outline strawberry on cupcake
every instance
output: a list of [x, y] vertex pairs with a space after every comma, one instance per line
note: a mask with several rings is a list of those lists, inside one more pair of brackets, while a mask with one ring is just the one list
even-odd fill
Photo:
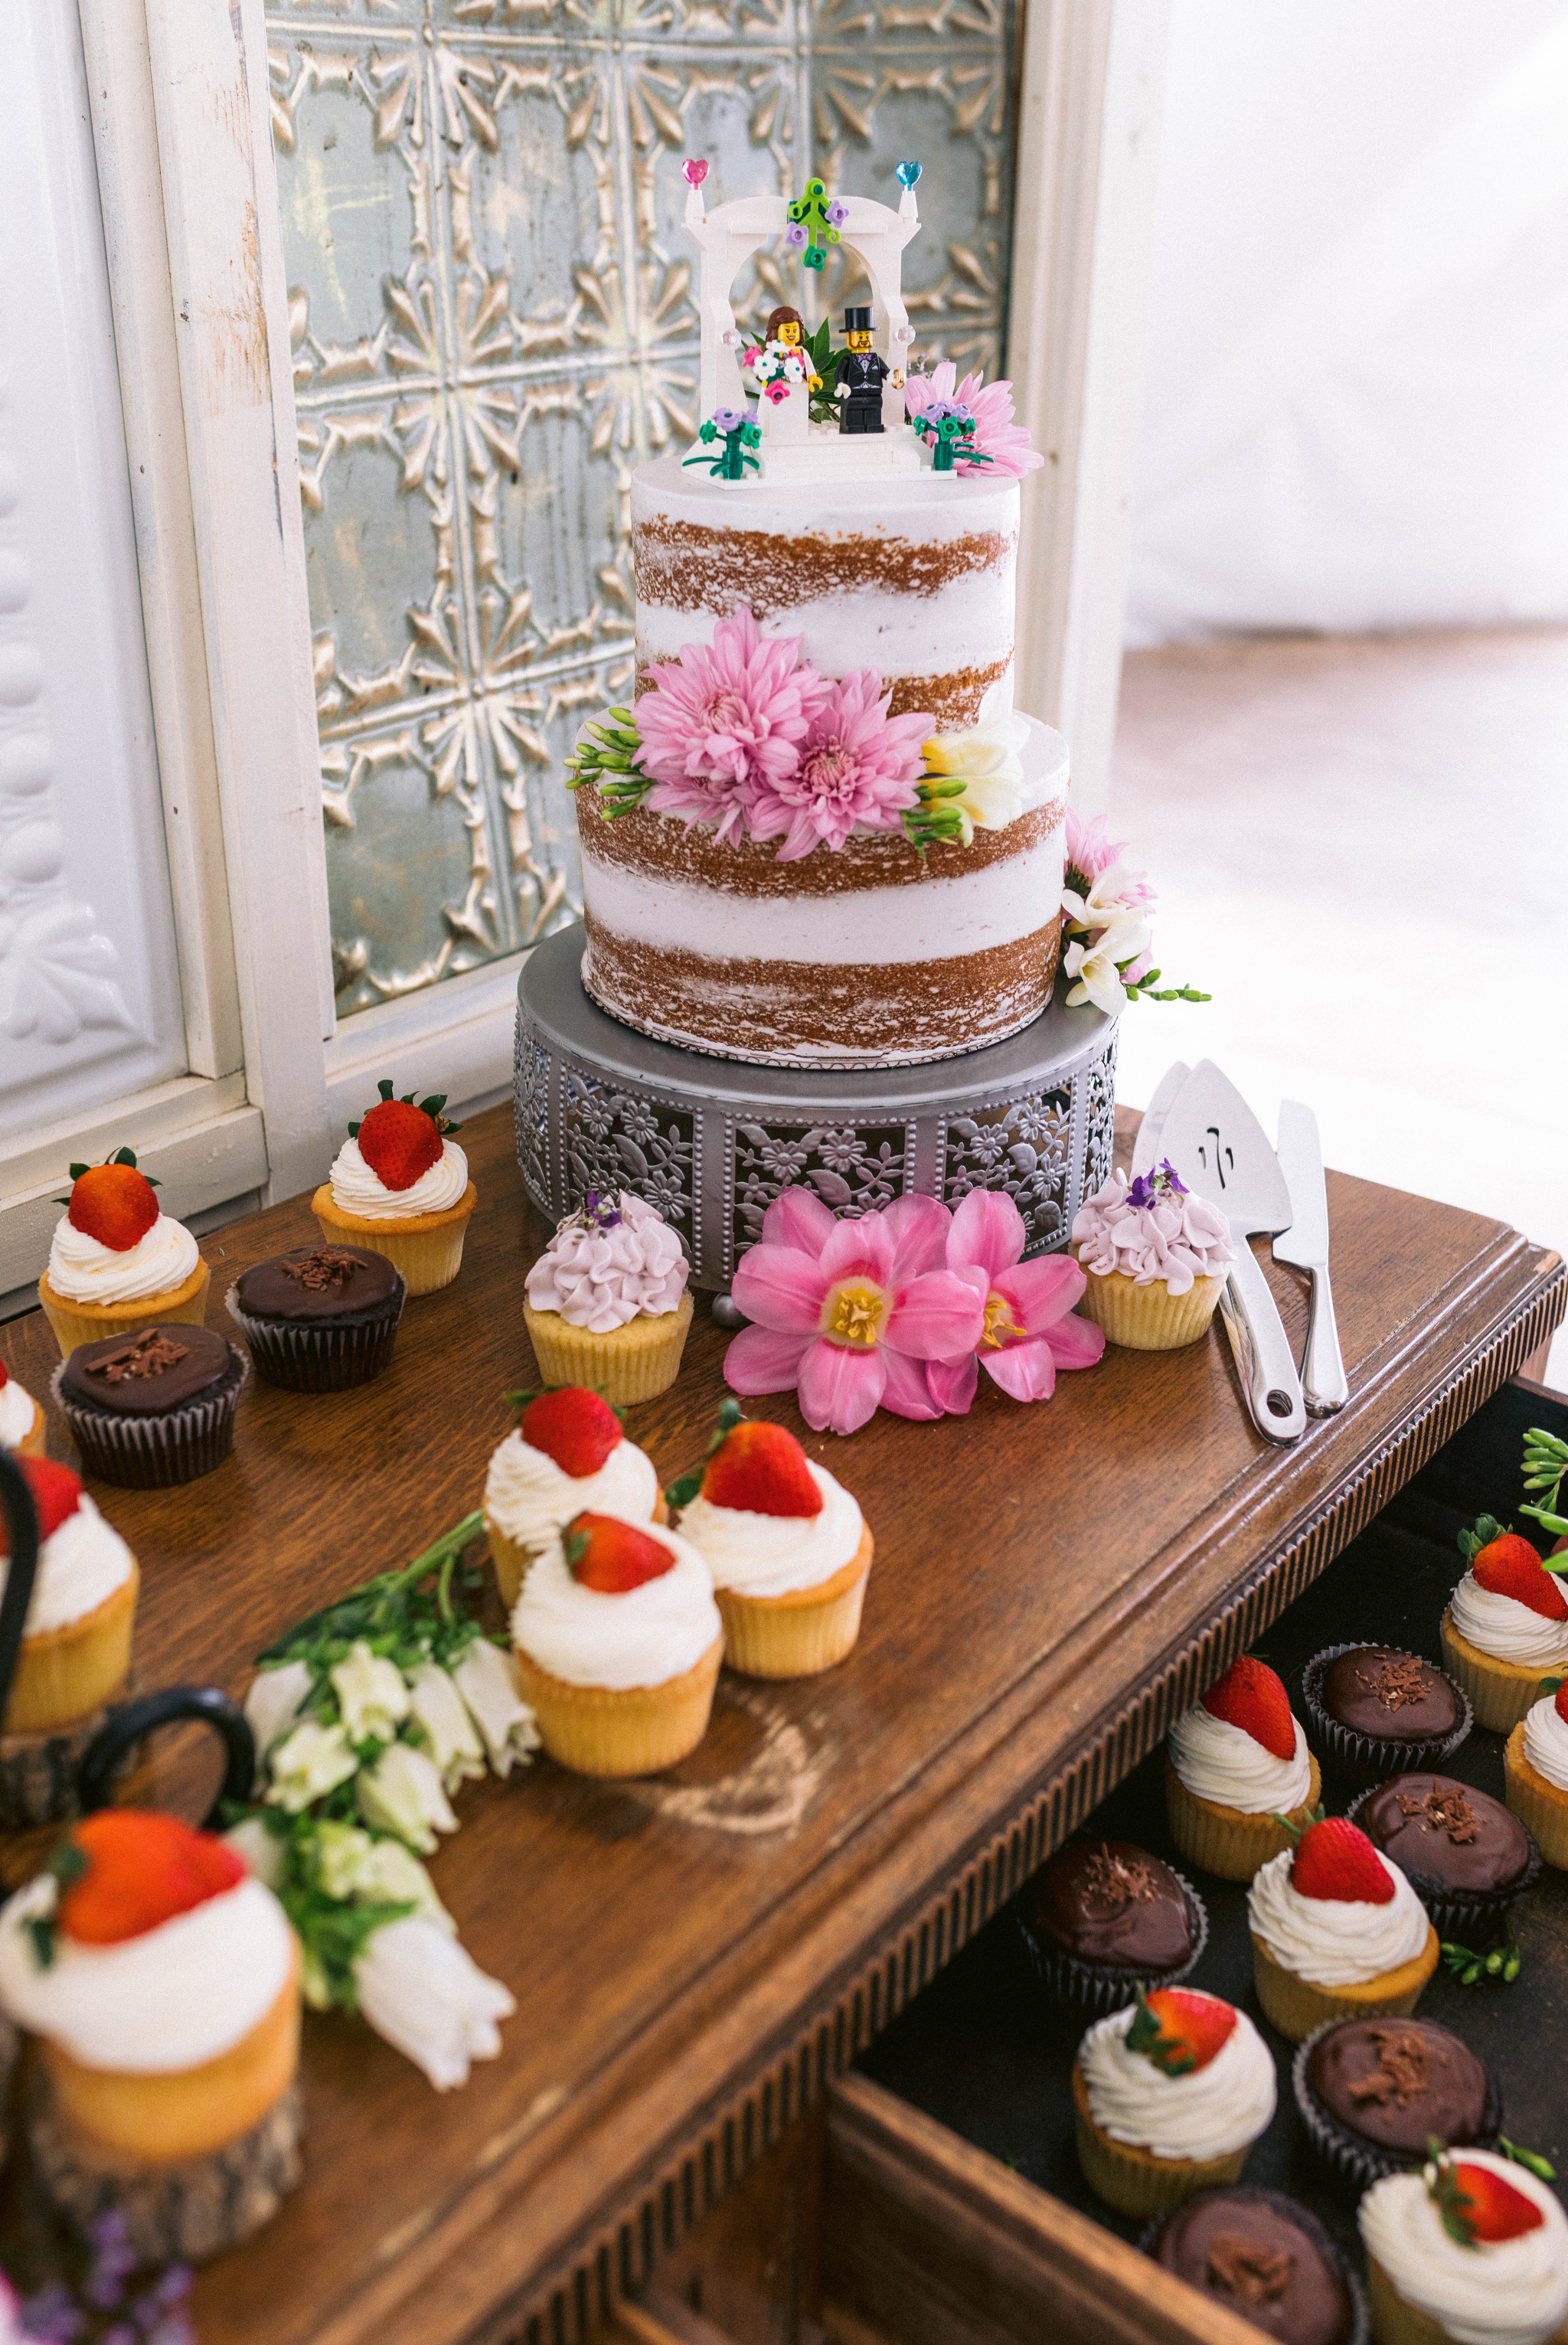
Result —
[[1290, 1846], [1291, 1827], [1304, 1823], [1319, 1799], [1320, 1774], [1278, 1674], [1253, 1656], [1243, 1655], [1174, 1726], [1167, 1740], [1165, 1776], [1168, 1822], [1177, 1847], [1191, 1862], [1227, 1880], [1250, 1880], [1261, 1863]]
[[728, 1664], [743, 1674], [779, 1680], [814, 1675], [844, 1660], [857, 1640], [874, 1542], [858, 1504], [830, 1473], [807, 1457], [799, 1441], [780, 1425], [744, 1420], [734, 1400], [724, 1402], [706, 1466], [674, 1487], [670, 1498], [680, 1507], [678, 1528], [710, 1568], [725, 1629]]
[[[46, 1457], [28, 1457], [20, 1460], [37, 1516], [40, 1553], [4, 1724], [8, 1735], [52, 1735], [65, 1732], [94, 1716], [123, 1686], [127, 1673], [138, 1580], [137, 1562], [123, 1538], [107, 1523], [74, 1471]], [[9, 1530], [0, 1514], [0, 1558], [9, 1570]]]
[[691, 1545], [662, 1527], [635, 1525], [606, 1514], [587, 1512], [577, 1515], [530, 1567], [510, 1621], [524, 1699], [533, 1710], [543, 1745], [551, 1757], [572, 1771], [600, 1777], [635, 1776], [670, 1767], [695, 1750], [707, 1730], [725, 1638], [708, 1567]]
[[1479, 1723], [1507, 1735], [1535, 1701], [1542, 1675], [1568, 1670], [1568, 1591], [1563, 1577], [1548, 1570], [1531, 1542], [1484, 1516], [1458, 1542], [1471, 1567], [1455, 1589], [1441, 1625], [1446, 1668], [1470, 1699]]
[[518, 1426], [494, 1451], [486, 1476], [484, 1509], [498, 1584], [508, 1611], [516, 1602], [530, 1560], [555, 1542], [567, 1521], [585, 1512], [616, 1516], [636, 1525], [667, 1518], [655, 1467], [644, 1451], [625, 1438], [619, 1415], [600, 1395], [581, 1386], [568, 1386], [507, 1396], [522, 1409]]
[[4, 1360], [0, 1358], [0, 1447], [24, 1455], [43, 1456], [45, 1447], [45, 1421], [42, 1408], [26, 1390], [10, 1376]]
[[443, 1117], [445, 1095], [394, 1097], [391, 1080], [379, 1082], [380, 1101], [349, 1127], [349, 1136], [334, 1162], [327, 1183], [316, 1190], [311, 1203], [323, 1238], [330, 1244], [364, 1245], [388, 1259], [403, 1276], [410, 1296], [432, 1293], [452, 1283], [459, 1271], [467, 1223], [477, 1203], [477, 1191], [469, 1178], [466, 1157], [451, 1135], [461, 1128]]
[[100, 1165], [71, 1164], [72, 1190], [58, 1201], [67, 1208], [53, 1234], [47, 1268], [39, 1284], [39, 1299], [65, 1357], [81, 1345], [170, 1322], [203, 1325], [209, 1274], [191, 1232], [160, 1212], [154, 1182], [137, 1169], [134, 1152], [122, 1147]]
[[1223, 2000], [1193, 1988], [1157, 1988], [1092, 2025], [1084, 2037], [1072, 2073], [1079, 2163], [1085, 2178], [1100, 2197], [1124, 2215], [1145, 2219], [1166, 2213], [1197, 2191], [1239, 2180], [1248, 2148], [1267, 2130], [1276, 2110], [1277, 2083], [1274, 2061], [1250, 2018]]
[[1259, 1868], [1247, 1897], [1257, 1993], [1265, 2014], [1289, 2040], [1298, 2044], [1329, 2019], [1410, 2014], [1439, 1962], [1439, 1937], [1408, 1878], [1357, 1826], [1345, 1818], [1324, 1819], [1320, 1812], [1286, 1851]]
[[1510, 1733], [1504, 1753], [1507, 1805], [1533, 1835], [1546, 1863], [1568, 1871], [1568, 1677], [1541, 1680], [1541, 1695]]
[[1568, 2319], [1568, 2221], [1552, 2188], [1521, 2163], [1482, 2149], [1466, 2149], [1436, 2158], [1418, 2173], [1394, 2174], [1376, 2183], [1360, 2200], [1357, 2220], [1367, 2256], [1375, 2337], [1386, 2345], [1543, 2345], [1561, 2337]]

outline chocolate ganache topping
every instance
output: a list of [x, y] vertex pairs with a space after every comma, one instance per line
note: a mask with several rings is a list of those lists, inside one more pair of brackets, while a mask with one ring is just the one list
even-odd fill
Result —
[[1481, 1894], [1507, 1888], [1525, 1872], [1532, 1858], [1532, 1843], [1526, 1829], [1502, 1804], [1480, 1792], [1438, 1774], [1412, 1773], [1396, 1777], [1369, 1794], [1356, 1812], [1356, 1822], [1380, 1850], [1416, 1881], [1425, 1880], [1449, 1891]]
[[62, 1375], [62, 1393], [73, 1402], [119, 1416], [162, 1416], [208, 1394], [237, 1372], [235, 1358], [228, 1341], [204, 1327], [178, 1325], [144, 1330], [132, 1336], [110, 1337], [75, 1349]]
[[1168, 1867], [1131, 1843], [1105, 1841], [1064, 1848], [1047, 1863], [1035, 1885], [1034, 1910], [1039, 1925], [1065, 1950], [1083, 1959], [1150, 1974], [1180, 1966], [1194, 1951], [1193, 1921], [1181, 1882]]
[[1382, 2149], [1412, 2157], [1424, 2156], [1430, 2136], [1449, 2146], [1479, 2144], [1494, 2133], [1502, 2116], [1490, 2074], [1471, 2048], [1448, 2030], [1423, 2019], [1347, 2020], [1326, 2031], [1314, 2046], [1307, 2062], [1307, 2083], [1319, 2105], [1341, 2127]]
[[1354, 2306], [1341, 2267], [1320, 2224], [1308, 2210], [1282, 2194], [1255, 2187], [1199, 2192], [1166, 2221], [1150, 2251], [1156, 2261], [1266, 2334], [1295, 2345], [1347, 2345], [1354, 2329]]
[[270, 1259], [243, 1273], [236, 1288], [240, 1309], [253, 1318], [297, 1323], [327, 1320], [341, 1323], [381, 1315], [398, 1294], [399, 1274], [387, 1257], [364, 1249], [318, 1244]]
[[1368, 1646], [1353, 1649], [1337, 1657], [1325, 1672], [1319, 1699], [1325, 1711], [1349, 1729], [1369, 1737], [1410, 1741], [1444, 1739], [1460, 1724], [1463, 1710], [1458, 1690], [1442, 1672], [1414, 1656], [1398, 1650]]

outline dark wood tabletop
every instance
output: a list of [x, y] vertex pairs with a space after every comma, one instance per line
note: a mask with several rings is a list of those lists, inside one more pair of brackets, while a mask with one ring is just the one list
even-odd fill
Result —
[[[1017, 1407], [984, 1379], [972, 1416], [921, 1426], [882, 1415], [850, 1440], [804, 1437], [861, 1501], [878, 1542], [859, 1649], [826, 1679], [768, 1688], [724, 1675], [708, 1741], [672, 1775], [620, 1788], [570, 1778], [545, 1760], [461, 1794], [462, 1830], [433, 1861], [433, 1879], [474, 1959], [516, 1995], [501, 2056], [444, 2096], [354, 2019], [310, 2017], [305, 2032], [306, 2181], [269, 2229], [201, 2273], [194, 2303], [203, 2345], [427, 2345], [575, 2333], [615, 2298], [943, 1962], [1055, 1842], [1563, 1315], [1563, 1263], [1487, 1218], [1329, 1173], [1335, 1278], [1351, 1403], [1290, 1452], [1267, 1447], [1245, 1418], [1222, 1335], [1175, 1355], [1112, 1351], [1097, 1371], [1062, 1376], [1050, 1404]], [[507, 1110], [493, 1110], [463, 1132], [480, 1198], [457, 1283], [408, 1306], [391, 1371], [363, 1391], [317, 1398], [249, 1384], [230, 1461], [174, 1492], [94, 1491], [144, 1572], [135, 1657], [144, 1683], [204, 1679], [242, 1691], [255, 1654], [308, 1609], [417, 1550], [480, 1500], [487, 1456], [513, 1421], [501, 1395], [533, 1379], [522, 1281], [545, 1234], [521, 1192]], [[627, 1421], [666, 1480], [699, 1459], [722, 1392], [723, 1337], [700, 1303], [678, 1384]], [[228, 1332], [224, 1291], [248, 1264], [316, 1235], [304, 1196], [235, 1223], [202, 1243], [213, 1273], [209, 1323]], [[41, 1314], [0, 1329], [12, 1370], [42, 1398], [56, 1355]], [[1260, 1248], [1298, 1350], [1306, 1287]], [[751, 1407], [806, 1433], [789, 1395]], [[50, 1452], [72, 1454], [51, 1409]]]

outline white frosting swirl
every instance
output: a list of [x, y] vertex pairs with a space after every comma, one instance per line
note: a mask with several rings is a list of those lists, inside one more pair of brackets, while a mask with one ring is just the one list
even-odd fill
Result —
[[1466, 2148], [1459, 2154], [1461, 2163], [1493, 2169], [1542, 2210], [1542, 2226], [1510, 2239], [1465, 2247], [1447, 2232], [1421, 2174], [1403, 2173], [1385, 2177], [1362, 2196], [1357, 2216], [1365, 2251], [1382, 2268], [1403, 2300], [1428, 2315], [1455, 2345], [1545, 2345], [1568, 2318], [1568, 2220], [1551, 2188], [1521, 2166], [1484, 2150]]
[[294, 1959], [293, 1934], [274, 1894], [253, 1877], [139, 1935], [113, 1944], [87, 1944], [56, 1933], [55, 1961], [41, 1970], [24, 1924], [53, 1910], [57, 1892], [54, 1878], [45, 1873], [16, 1893], [0, 1911], [0, 2002], [14, 2023], [56, 2044], [87, 2067], [142, 2075], [165, 2075], [192, 2069], [228, 2052], [260, 2023], [284, 1990]]
[[161, 1213], [131, 1248], [117, 1252], [62, 1216], [54, 1232], [47, 1267], [49, 1284], [66, 1300], [92, 1304], [116, 1304], [170, 1294], [183, 1285], [197, 1269], [200, 1258], [197, 1240], [185, 1226]]
[[350, 1138], [341, 1149], [329, 1175], [333, 1202], [342, 1213], [370, 1221], [402, 1219], [450, 1210], [462, 1202], [470, 1180], [464, 1152], [452, 1140], [443, 1141], [441, 1159], [428, 1167], [408, 1189], [395, 1191], [388, 1188], [363, 1159], [356, 1138]]
[[1196, 1796], [1248, 1814], [1289, 1813], [1307, 1801], [1310, 1788], [1310, 1761], [1301, 1723], [1292, 1717], [1296, 1747], [1291, 1760], [1281, 1760], [1234, 1722], [1216, 1718], [1199, 1703], [1184, 1714], [1171, 1728], [1166, 1746], [1173, 1768], [1186, 1789]]
[[1277, 1964], [1305, 1981], [1329, 1988], [1367, 1982], [1413, 1960], [1426, 1948], [1431, 1924], [1426, 1912], [1403, 1871], [1369, 1844], [1369, 1852], [1393, 1880], [1396, 1893], [1387, 1903], [1302, 1896], [1289, 1878], [1294, 1852], [1288, 1850], [1265, 1863], [1255, 1876], [1248, 1893], [1249, 1926]]
[[1115, 2140], [1144, 2148], [1160, 2158], [1206, 2160], [1228, 2155], [1253, 2143], [1268, 2127], [1277, 2105], [1277, 2077], [1274, 2061], [1252, 2021], [1238, 2010], [1229, 2036], [1206, 2066], [1177, 2076], [1164, 2075], [1146, 2056], [1128, 2050], [1125, 2038], [1136, 2015], [1135, 2004], [1108, 2015], [1086, 2031], [1078, 2055], [1090, 2111], [1098, 2128]]
[[625, 1593], [609, 1594], [581, 1586], [573, 1577], [559, 1540], [533, 1563], [512, 1616], [513, 1642], [539, 1667], [567, 1683], [616, 1690], [663, 1684], [692, 1669], [723, 1631], [708, 1566], [687, 1542], [655, 1525], [637, 1527], [674, 1553], [676, 1559], [671, 1570]]
[[1128, 1178], [1119, 1167], [1075, 1214], [1071, 1233], [1082, 1269], [1098, 1276], [1119, 1271], [1139, 1286], [1161, 1280], [1173, 1296], [1188, 1293], [1198, 1276], [1223, 1276], [1235, 1257], [1227, 1222], [1216, 1207], [1193, 1193], [1164, 1194], [1155, 1205], [1139, 1206], [1130, 1202]]
[[619, 1222], [607, 1228], [587, 1215], [575, 1215], [559, 1225], [550, 1246], [527, 1273], [526, 1298], [535, 1310], [555, 1312], [571, 1325], [605, 1335], [641, 1315], [660, 1316], [678, 1309], [689, 1273], [679, 1238], [650, 1204], [624, 1191], [618, 1200]]
[[1522, 1751], [1525, 1758], [1535, 1771], [1558, 1789], [1568, 1792], [1568, 1725], [1557, 1712], [1554, 1696], [1549, 1695], [1532, 1706], [1523, 1721]]
[[1468, 1571], [1452, 1592], [1450, 1609], [1452, 1625], [1463, 1638], [1490, 1658], [1523, 1667], [1540, 1667], [1543, 1672], [1568, 1665], [1568, 1619], [1550, 1619], [1512, 1596], [1481, 1587]]
[[584, 1511], [610, 1514], [641, 1526], [653, 1518], [658, 1496], [657, 1474], [647, 1454], [623, 1436], [596, 1473], [577, 1477], [569, 1477], [551, 1457], [527, 1443], [518, 1428], [503, 1440], [490, 1458], [483, 1505], [488, 1519], [511, 1540], [530, 1551], [545, 1548], [575, 1514]]
[[0, 1447], [16, 1449], [32, 1430], [36, 1406], [30, 1393], [13, 1378], [8, 1378], [0, 1387]]
[[[133, 1566], [132, 1553], [120, 1535], [103, 1518], [90, 1495], [82, 1491], [76, 1508], [42, 1543], [32, 1595], [24, 1628], [25, 1637], [36, 1637], [63, 1628], [92, 1612], [130, 1577]], [[0, 1596], [8, 1578], [9, 1556], [0, 1559]]]
[[772, 1598], [820, 1586], [850, 1561], [860, 1546], [864, 1521], [858, 1502], [825, 1470], [808, 1458], [808, 1468], [825, 1502], [815, 1517], [781, 1517], [715, 1505], [699, 1494], [682, 1510], [679, 1529], [709, 1565], [715, 1586], [747, 1597]]

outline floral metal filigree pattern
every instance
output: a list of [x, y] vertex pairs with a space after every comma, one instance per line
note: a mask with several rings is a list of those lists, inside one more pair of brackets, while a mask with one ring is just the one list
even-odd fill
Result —
[[1104, 1054], [1088, 1070], [1086, 1091], [1086, 1131], [1083, 1194], [1089, 1198], [1110, 1176], [1114, 1157], [1115, 1080], [1116, 1055], [1115, 1030]]
[[1060, 1245], [1068, 1238], [1065, 1208], [1069, 1187], [1072, 1093], [1065, 1089], [1025, 1096], [947, 1122], [942, 1197], [953, 1207], [974, 1187], [1003, 1191], [1013, 1198], [1023, 1218], [1027, 1233], [1027, 1255]]
[[866, 1126], [784, 1126], [746, 1122], [738, 1125], [735, 1133], [733, 1244], [735, 1258], [760, 1238], [765, 1212], [785, 1188], [794, 1185], [807, 1186], [840, 1216], [850, 1218], [884, 1207], [909, 1189], [911, 1136], [901, 1124]]
[[676, 1110], [628, 1089], [616, 1088], [577, 1071], [567, 1070], [564, 1089], [562, 1143], [571, 1211], [592, 1191], [614, 1195], [626, 1186], [654, 1206], [679, 1232], [692, 1229], [695, 1200], [696, 1120], [688, 1110]]

